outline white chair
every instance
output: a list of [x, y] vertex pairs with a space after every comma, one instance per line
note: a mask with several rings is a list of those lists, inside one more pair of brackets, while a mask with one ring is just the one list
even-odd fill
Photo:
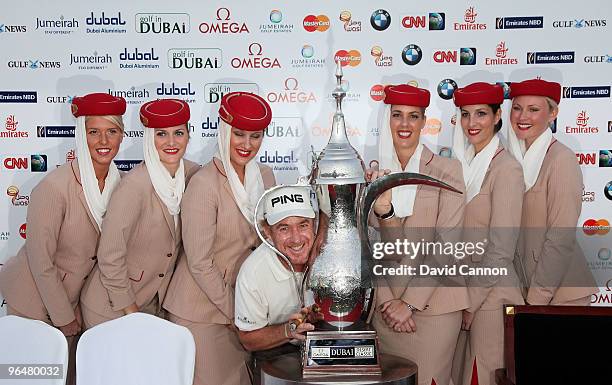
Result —
[[88, 330], [83, 334], [77, 346], [76, 363], [77, 385], [191, 385], [193, 381], [195, 362], [195, 344], [192, 335], [187, 328], [174, 324], [160, 318], [144, 313], [137, 312], [103, 323]]
[[[68, 347], [66, 337], [57, 329], [41, 321], [10, 315], [0, 318], [0, 364], [18, 364], [23, 368], [30, 364], [61, 365], [62, 378], [48, 379], [16, 379], [23, 376], [17, 376], [13, 379], [0, 380], [0, 384], [39, 385], [65, 385], [68, 362]], [[37, 376], [48, 372], [47, 367], [33, 371]]]

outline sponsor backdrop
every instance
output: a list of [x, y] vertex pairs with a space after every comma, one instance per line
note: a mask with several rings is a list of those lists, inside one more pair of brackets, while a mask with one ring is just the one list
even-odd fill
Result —
[[217, 1], [202, 2], [166, 1], [129, 2], [109, 0], [104, 3], [68, 1], [25, 3], [5, 8], [0, 16], [0, 208], [0, 264], [18, 251], [27, 236], [26, 213], [32, 188], [51, 170], [74, 158], [74, 123], [69, 106], [72, 96], [93, 92], [107, 92], [128, 99], [125, 139], [116, 161], [126, 171], [141, 160], [143, 129], [137, 116], [140, 103], [163, 96], [186, 99], [192, 107], [191, 136], [187, 157], [203, 164], [215, 153], [218, 124], [218, 102], [224, 93], [240, 90], [257, 93], [271, 103], [274, 116], [257, 159], [273, 168], [279, 182], [290, 183], [308, 172], [312, 154], [326, 144], [333, 114], [334, 60], [340, 60], [345, 74], [345, 113], [349, 138], [367, 162], [376, 158], [384, 84], [411, 83], [431, 90], [432, 100], [422, 140], [435, 151], [448, 155], [454, 110], [451, 99], [454, 89], [475, 81], [510, 83], [538, 76], [563, 83], [563, 97], [555, 130], [555, 137], [575, 151], [585, 177], [580, 240], [602, 290], [593, 300], [594, 305], [612, 304], [612, 261], [608, 234], [612, 208], [612, 102], [610, 97], [612, 52], [601, 43], [612, 31], [612, 8], [607, 0], [590, 1], [587, 7], [575, 2], [553, 0], [498, 2], [415, 1], [400, 3], [392, 1], [305, 2], [279, 6], [277, 2]]

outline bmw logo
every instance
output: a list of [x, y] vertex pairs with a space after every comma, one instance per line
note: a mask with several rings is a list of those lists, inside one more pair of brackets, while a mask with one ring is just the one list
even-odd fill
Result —
[[445, 100], [449, 100], [452, 99], [454, 91], [457, 89], [457, 84], [454, 80], [450, 79], [444, 79], [438, 84], [437, 89], [438, 94], [441, 98]]
[[410, 44], [405, 47], [402, 51], [402, 58], [405, 64], [410, 65], [416, 65], [421, 61], [422, 57], [422, 51], [420, 47], [414, 44]]
[[604, 195], [605, 195], [607, 199], [612, 200], [612, 181], [611, 181], [607, 183], [604, 189]]
[[379, 9], [372, 14], [370, 20], [372, 26], [375, 30], [380, 31], [386, 30], [390, 26], [391, 22], [390, 14], [384, 9]]

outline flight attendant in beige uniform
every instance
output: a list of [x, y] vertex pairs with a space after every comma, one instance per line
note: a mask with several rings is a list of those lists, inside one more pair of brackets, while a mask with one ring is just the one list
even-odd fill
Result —
[[196, 363], [194, 385], [250, 384], [247, 368], [248, 354], [240, 344], [234, 324], [234, 289], [237, 275], [243, 261], [260, 243], [253, 224], [256, 203], [264, 191], [276, 183], [271, 169], [256, 162], [255, 157], [262, 143], [265, 128], [270, 124], [272, 112], [268, 104], [260, 96], [242, 91], [223, 95], [219, 111], [222, 122], [219, 130], [218, 151], [211, 161], [193, 176], [187, 189], [182, 203], [183, 243], [184, 248], [164, 302], [164, 307], [169, 313], [170, 321], [187, 327], [193, 333], [196, 344]]
[[81, 296], [83, 319], [87, 328], [130, 313], [140, 311], [160, 316], [162, 302], [173, 272], [181, 240], [180, 223], [180, 204], [187, 181], [199, 168], [195, 163], [182, 159], [190, 138], [187, 126], [191, 111], [185, 101], [174, 99], [163, 99], [145, 103], [140, 110], [141, 121], [145, 127], [143, 143], [144, 151], [144, 162], [137, 166], [124, 177], [111, 198], [97, 252], [98, 264], [83, 289]]
[[126, 109], [125, 99], [102, 93], [94, 93], [72, 99], [72, 114], [77, 118], [75, 132], [77, 159], [52, 171], [33, 189], [27, 214], [28, 236], [25, 243], [16, 256], [8, 260], [0, 272], [0, 290], [7, 302], [7, 313], [43, 321], [57, 327], [68, 337], [80, 334], [83, 326], [79, 301], [81, 290], [96, 261], [96, 252], [102, 221], [112, 192], [120, 182], [120, 173], [113, 162], [123, 138], [124, 127], [122, 117]]
[[554, 138], [549, 127], [557, 116], [561, 93], [561, 84], [535, 79], [511, 84], [512, 107], [510, 117], [512, 128], [508, 133], [509, 149], [522, 166], [526, 188], [524, 197], [521, 229], [515, 261], [517, 273], [528, 289], [525, 300], [529, 305], [590, 305], [590, 295], [598, 291], [582, 251], [574, 237], [582, 205], [583, 178], [574, 152]]
[[502, 126], [500, 107], [505, 97], [502, 86], [479, 82], [456, 90], [454, 94], [454, 101], [459, 110], [457, 119], [462, 127], [455, 127], [453, 139], [453, 154], [462, 163], [464, 181], [466, 185], [466, 204], [464, 222], [464, 241], [485, 242], [484, 253], [473, 253], [462, 261], [472, 267], [507, 268], [508, 275], [489, 275], [469, 277], [467, 281], [471, 307], [464, 310], [462, 327], [469, 332], [465, 361], [456, 364], [463, 365], [463, 385], [470, 385], [475, 377], [480, 385], [495, 385], [495, 370], [504, 367], [503, 316], [503, 304], [524, 304], [523, 299], [514, 267], [513, 260], [520, 227], [524, 188], [522, 169], [519, 163], [503, 147], [497, 134]]
[[[381, 351], [410, 359], [419, 366], [419, 385], [430, 385], [433, 379], [439, 385], [449, 384], [453, 356], [462, 321], [462, 311], [470, 306], [464, 280], [456, 277], [451, 285], [434, 278], [411, 276], [386, 277], [377, 284], [376, 305], [373, 322], [380, 338]], [[398, 85], [385, 87], [386, 114], [383, 121], [387, 126], [380, 129], [379, 159], [381, 172], [368, 172], [373, 180], [389, 170], [421, 173], [441, 180], [460, 190], [465, 191], [461, 170], [461, 165], [458, 161], [437, 156], [419, 141], [421, 131], [426, 122], [425, 109], [429, 105], [430, 95], [428, 91], [408, 85]], [[397, 239], [407, 239], [412, 242], [427, 241], [455, 242], [460, 241], [465, 203], [465, 195], [429, 186], [403, 186], [389, 190], [377, 199], [374, 208], [383, 241], [393, 242]], [[418, 254], [413, 261], [408, 255], [393, 256], [403, 264], [415, 266], [418, 273], [420, 264], [438, 267], [453, 263], [454, 256], [446, 257]]]

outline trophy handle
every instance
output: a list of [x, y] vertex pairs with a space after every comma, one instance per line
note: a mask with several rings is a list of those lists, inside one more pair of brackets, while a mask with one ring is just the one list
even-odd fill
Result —
[[308, 185], [303, 184], [297, 183], [299, 184], [283, 185], [275, 186], [267, 190], [262, 194], [257, 203], [255, 208], [254, 221], [255, 230], [261, 241], [269, 247], [279, 256], [285, 261], [292, 273], [296, 291], [300, 300], [300, 308], [304, 308], [305, 304], [303, 285], [305, 280], [299, 283], [295, 272], [289, 258], [280, 251], [265, 238], [260, 228], [260, 223], [257, 217], [259, 212], [260, 207], [263, 203], [266, 196], [276, 190], [287, 187], [291, 187], [312, 188]]
[[461, 191], [437, 179], [419, 173], [399, 172], [395, 172], [384, 176], [368, 184], [360, 195], [357, 207], [358, 229], [362, 243], [362, 280], [366, 277], [370, 277], [369, 264], [371, 260], [372, 248], [368, 233], [368, 219], [375, 200], [384, 192], [394, 187], [406, 185], [427, 185], [444, 189], [461, 194]]

